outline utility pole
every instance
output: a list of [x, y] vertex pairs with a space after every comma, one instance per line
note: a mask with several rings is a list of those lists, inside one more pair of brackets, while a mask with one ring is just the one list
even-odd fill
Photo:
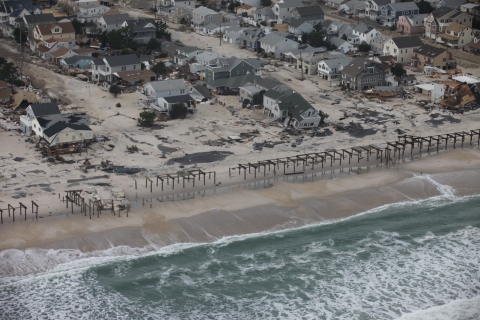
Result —
[[222, 27], [220, 23], [220, 47], [222, 43]]

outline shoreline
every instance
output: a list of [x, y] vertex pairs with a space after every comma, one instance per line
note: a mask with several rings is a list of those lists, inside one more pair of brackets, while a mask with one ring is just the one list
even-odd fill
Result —
[[144, 207], [131, 212], [128, 219], [105, 215], [99, 220], [89, 220], [77, 214], [67, 219], [57, 219], [6, 225], [1, 226], [0, 241], [0, 250], [36, 248], [55, 249], [75, 249], [85, 252], [101, 250], [124, 245], [139, 248], [151, 244], [158, 247], [187, 242], [211, 242], [224, 237], [297, 227], [323, 221], [336, 220], [355, 215], [387, 204], [431, 198], [442, 194], [441, 185], [452, 186], [458, 196], [478, 194], [480, 189], [480, 151], [473, 149], [451, 150], [390, 168], [380, 167], [365, 173], [344, 175], [336, 179], [325, 178], [313, 182], [293, 183], [277, 181], [268, 189], [249, 190], [234, 188], [228, 192], [176, 202], [157, 202], [152, 204], [152, 208]]

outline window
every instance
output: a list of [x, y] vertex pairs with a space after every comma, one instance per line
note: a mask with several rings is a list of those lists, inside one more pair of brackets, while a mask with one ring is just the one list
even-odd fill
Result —
[[126, 71], [126, 66], [122, 66], [122, 71]]
[[133, 67], [134, 71], [136, 69], [136, 65], [134, 65]]
[[107, 70], [108, 73], [110, 70], [110, 68], [109, 67], [106, 68]]
[[241, 70], [241, 74], [244, 74], [244, 70]]

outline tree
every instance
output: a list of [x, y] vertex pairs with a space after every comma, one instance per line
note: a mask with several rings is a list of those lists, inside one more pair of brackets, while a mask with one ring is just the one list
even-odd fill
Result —
[[139, 115], [138, 124], [143, 127], [148, 127], [152, 126], [155, 120], [156, 114], [153, 110], [152, 112], [146, 111], [142, 111]]
[[7, 60], [5, 58], [1, 57], [0, 58], [0, 66], [5, 65], [3, 64], [7, 63]]
[[17, 66], [12, 62], [6, 62], [3, 66], [3, 67], [0, 71], [5, 80], [13, 86], [13, 82], [17, 79], [18, 79], [18, 73], [19, 71]]
[[115, 97], [122, 92], [121, 88], [117, 85], [111, 85], [109, 89], [109, 92]]
[[63, 1], [61, 2], [57, 2], [57, 7], [61, 8], [67, 16], [68, 17], [69, 17], [74, 14], [74, 9], [67, 1]]
[[201, 6], [206, 7], [207, 7], [208, 3], [208, 0], [200, 0], [200, 2]]
[[167, 69], [164, 63], [163, 62], [159, 62], [155, 64], [151, 69], [155, 74], [160, 75], [165, 74], [167, 71]]
[[229, 5], [227, 9], [228, 9], [229, 12], [234, 13], [235, 9], [235, 7], [241, 6], [241, 3], [237, 1], [231, 1]]
[[188, 110], [186, 106], [182, 103], [178, 103], [174, 104], [169, 112], [171, 119], [183, 119], [187, 116], [188, 112]]
[[403, 65], [399, 63], [397, 63], [396, 65], [391, 68], [392, 75], [393, 74], [398, 77], [400, 77], [404, 76], [407, 72], [403, 67]]
[[79, 22], [76, 18], [71, 21], [73, 22], [71, 22], [74, 28], [75, 32], [75, 34], [80, 34], [84, 33], [84, 29], [83, 29], [81, 24], [80, 21]]
[[430, 3], [424, 0], [419, 0], [421, 1], [416, 1], [416, 3], [419, 9], [419, 13], [422, 14], [428, 14], [435, 10], [434, 9]]
[[168, 32], [168, 26], [165, 21], [160, 20], [155, 22], [156, 30], [156, 38], [160, 38], [164, 37], [168, 40], [171, 40], [171, 34], [172, 33]]
[[28, 37], [27, 34], [28, 33], [24, 30], [19, 29], [21, 28], [15, 28], [13, 34], [14, 38], [16, 42], [20, 43], [20, 39], [22, 44], [26, 43]]
[[344, 35], [340, 38], [346, 41], [348, 40], [348, 39], [346, 34], [342, 34]]
[[370, 45], [366, 43], [362, 43], [358, 46], [358, 50], [361, 52], [369, 52], [371, 49], [371, 45]]
[[272, 4], [272, 0], [261, 0], [261, 5], [264, 7], [270, 7]]
[[310, 44], [310, 46], [315, 47], [320, 47], [325, 46], [328, 50], [332, 50], [336, 49], [336, 45], [335, 47], [330, 41], [326, 40], [326, 32], [323, 28], [321, 24], [322, 23], [319, 23], [315, 25], [313, 30], [309, 33], [304, 33], [302, 36], [302, 42]]
[[160, 42], [158, 42], [155, 38], [151, 38], [148, 43], [147, 45], [147, 49], [154, 50], [160, 47]]

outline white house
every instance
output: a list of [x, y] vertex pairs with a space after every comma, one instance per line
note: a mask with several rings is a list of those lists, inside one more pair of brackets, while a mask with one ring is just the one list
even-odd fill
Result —
[[137, 89], [137, 95], [140, 100], [139, 103], [145, 107], [150, 107], [155, 109], [158, 111], [168, 111], [168, 101], [162, 98], [165, 98], [183, 96], [189, 93], [189, 90], [185, 82], [181, 78], [176, 80], [170, 80], [150, 82], [146, 83], [143, 87]]
[[333, 59], [326, 59], [319, 62], [318, 67], [318, 76], [323, 79], [329, 81], [341, 81], [341, 70], [353, 60], [353, 58], [344, 56], [344, 57]]
[[275, 15], [276, 20], [280, 22], [281, 24], [284, 19], [288, 19], [292, 17], [292, 12], [295, 8], [304, 6], [302, 2], [299, 0], [280, 0], [274, 5], [272, 9]]
[[352, 39], [356, 39], [353, 44], [359, 44], [364, 42], [368, 44], [370, 44], [373, 39], [380, 35], [380, 32], [374, 28], [365, 24], [359, 24], [353, 29], [352, 34]]
[[82, 7], [79, 8], [77, 15], [77, 19], [79, 20], [83, 20], [87, 23], [97, 23], [97, 17], [102, 14], [108, 11], [110, 8], [106, 6], [102, 5], [95, 4], [93, 5], [89, 5]]
[[269, 54], [273, 54], [276, 58], [280, 58], [282, 53], [285, 52], [290, 51], [298, 48], [298, 43], [294, 41], [279, 35], [275, 33], [271, 33], [260, 39], [260, 46], [265, 52]]
[[336, 46], [338, 50], [343, 51], [341, 52], [346, 53], [350, 51], [354, 51], [356, 50], [355, 46], [348, 42], [342, 39], [337, 37], [334, 37], [330, 39], [330, 42]]
[[111, 82], [113, 79], [113, 74], [117, 72], [126, 71], [141, 70], [141, 62], [136, 54], [131, 54], [127, 55], [123, 55], [103, 58], [103, 60], [95, 59], [92, 63], [92, 81], [106, 81]]
[[288, 22], [288, 32], [297, 35], [301, 35], [304, 33], [310, 33], [314, 28], [312, 24], [311, 23], [300, 20], [293, 20]]

